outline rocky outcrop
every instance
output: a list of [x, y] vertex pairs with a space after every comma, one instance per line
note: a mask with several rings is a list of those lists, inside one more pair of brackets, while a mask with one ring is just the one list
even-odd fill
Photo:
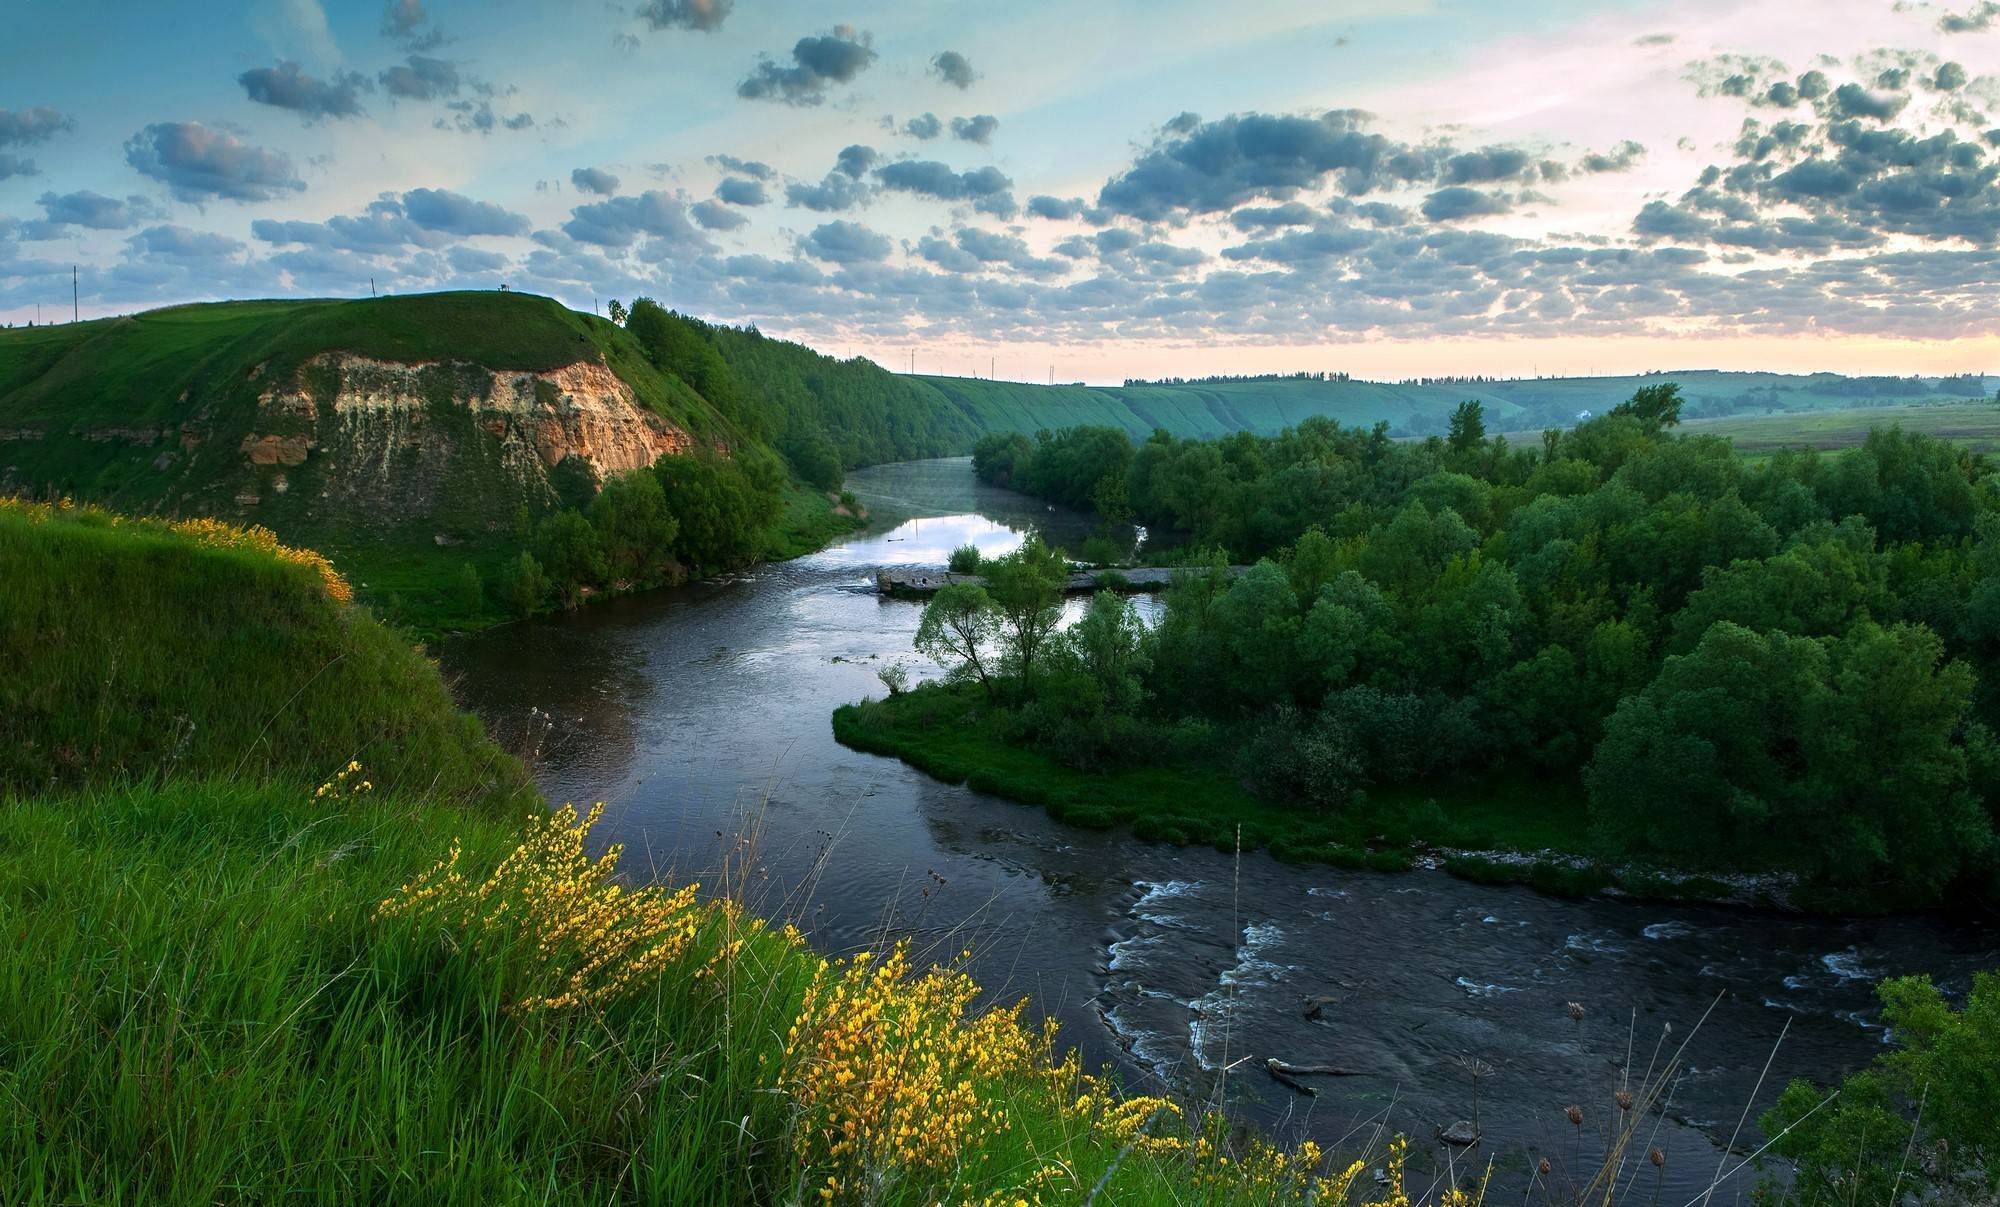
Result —
[[239, 507], [271, 506], [273, 472], [290, 471], [294, 492], [305, 491], [319, 520], [343, 513], [408, 520], [447, 516], [460, 527], [475, 515], [489, 528], [511, 514], [515, 501], [559, 498], [553, 471], [572, 483], [580, 473], [596, 480], [652, 464], [660, 455], [690, 450], [691, 436], [642, 404], [629, 385], [605, 364], [586, 360], [543, 372], [493, 371], [466, 363], [399, 363], [326, 352], [304, 363], [288, 380], [272, 381], [257, 398], [255, 419], [239, 446], [254, 481], [267, 489], [247, 489], [237, 500]]

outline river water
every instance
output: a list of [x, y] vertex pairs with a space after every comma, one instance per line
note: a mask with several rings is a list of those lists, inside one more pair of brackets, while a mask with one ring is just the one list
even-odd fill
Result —
[[[1641, 1201], [1685, 1203], [1761, 1143], [1753, 1121], [1791, 1076], [1833, 1077], [1866, 1063], [1884, 1042], [1872, 985], [1881, 977], [1923, 971], [1963, 993], [1974, 970], [2000, 965], [2000, 937], [1979, 923], [1922, 917], [1847, 922], [1707, 908], [1544, 897], [1527, 888], [1478, 886], [1431, 871], [1388, 874], [1309, 868], [1062, 827], [1040, 811], [933, 781], [894, 760], [853, 752], [832, 741], [828, 716], [836, 705], [883, 692], [875, 671], [900, 661], [918, 678], [933, 673], [909, 648], [921, 608], [875, 595], [877, 567], [938, 564], [967, 540], [994, 554], [1012, 548], [1032, 526], [1071, 539], [1088, 529], [1085, 518], [978, 484], [963, 459], [873, 467], [848, 482], [873, 510], [921, 517], [726, 580], [645, 594], [444, 644], [438, 652], [459, 696], [509, 742], [534, 742], [538, 779], [554, 801], [607, 802], [597, 838], [626, 843], [628, 872], [734, 884], [767, 914], [794, 919], [824, 952], [843, 953], [902, 938], [946, 961], [969, 948], [973, 975], [1000, 999], [1029, 995], [1092, 1065], [1111, 1063], [1128, 1086], [1225, 1101], [1237, 1116], [1281, 1137], [1358, 1148], [1386, 1129], [1411, 1135], [1422, 1167], [1493, 1168], [1495, 1188], [1525, 1188], [1539, 1158], [1553, 1163], [1555, 1187], [1595, 1166], [1628, 1058], [1633, 1083], [1680, 1055], [1640, 1143], [1666, 1155], [1659, 1171], [1637, 1154], [1628, 1169]], [[1318, 1097], [1300, 1096], [1263, 1072], [1265, 1057], [1342, 1067], [1355, 1076], [1316, 1078]], [[1435, 1130], [1474, 1115], [1474, 1069], [1483, 1145], [1466, 1153], [1437, 1143]], [[1723, 1182], [1719, 1202], [1748, 1196], [1754, 1169]], [[1751, 1120], [1725, 1153], [1747, 1104]]]

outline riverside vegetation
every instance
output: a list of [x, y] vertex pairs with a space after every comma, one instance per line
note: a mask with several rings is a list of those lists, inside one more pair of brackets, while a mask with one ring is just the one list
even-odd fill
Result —
[[[8, 1202], [390, 1201], [983, 1203], [1146, 1202], [1406, 1204], [1402, 1143], [1340, 1158], [1239, 1137], [1196, 1104], [1127, 1094], [1079, 1065], [1020, 1003], [989, 1003], [965, 975], [900, 945], [831, 962], [811, 953], [796, 930], [748, 915], [731, 885], [632, 885], [619, 875], [619, 850], [591, 851], [592, 812], [545, 808], [521, 767], [452, 707], [436, 669], [359, 607], [325, 560], [253, 529], [128, 519], [91, 507], [5, 502], [0, 514], [0, 934], [0, 1159]], [[1477, 1182], [1428, 1194], [1438, 1204], [1471, 1203]]]
[[[1524, 449], [1484, 436], [1480, 404], [1461, 407], [1449, 437], [1408, 444], [1316, 419], [1274, 437], [1194, 441], [1158, 434], [1136, 448], [1108, 428], [983, 438], [974, 465], [984, 478], [1098, 512], [1110, 530], [1129, 521], [1187, 536], [1182, 571], [1150, 630], [1119, 597], [1102, 593], [1068, 633], [1057, 632], [1059, 556], [1036, 543], [929, 603], [917, 644], [950, 669], [946, 681], [841, 713], [842, 736], [1089, 820], [1131, 820], [1162, 837], [1269, 842], [1281, 856], [1394, 862], [1412, 842], [1602, 856], [1639, 869], [1635, 887], [1658, 890], [1662, 873], [1782, 872], [1802, 882], [1804, 900], [1835, 907], [1918, 907], [2000, 884], [1994, 819], [2000, 696], [1982, 671], [2000, 651], [2000, 497], [1984, 457], [1891, 427], [1838, 456], [1783, 452], [1749, 467], [1719, 438], [1677, 435], [1679, 394], [1662, 382], [1589, 422]], [[1605, 874], [1572, 862], [1540, 872], [1551, 887], [1596, 888]], [[1233, 579], [1221, 569], [1230, 556], [1256, 563]]]

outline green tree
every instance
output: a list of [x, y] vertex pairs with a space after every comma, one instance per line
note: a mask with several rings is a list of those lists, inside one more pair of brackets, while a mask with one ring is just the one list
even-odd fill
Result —
[[548, 591], [548, 582], [543, 570], [532, 554], [524, 550], [502, 570], [498, 580], [498, 589], [501, 599], [516, 615], [525, 616], [537, 610]]
[[607, 311], [610, 321], [617, 325], [622, 326], [626, 323], [628, 312], [620, 300], [614, 298], [608, 302]]
[[565, 509], [547, 515], [536, 527], [532, 550], [551, 584], [566, 606], [573, 606], [581, 597], [585, 589], [603, 582], [606, 574], [605, 556], [595, 528], [581, 512]]
[[667, 508], [665, 494], [656, 476], [645, 470], [636, 470], [609, 478], [590, 506], [589, 517], [597, 532], [604, 555], [607, 577], [613, 581], [643, 583], [653, 581], [671, 559], [672, 547], [679, 525]]
[[982, 562], [982, 554], [976, 545], [969, 542], [953, 550], [949, 557], [948, 568], [951, 573], [960, 574], [977, 574]]
[[1483, 404], [1476, 400], [1466, 400], [1457, 405], [1449, 420], [1447, 443], [1455, 453], [1468, 453], [1477, 449], [1484, 443], [1486, 433], [1483, 416]]
[[1626, 401], [1613, 408], [1610, 414], [1630, 416], [1638, 421], [1645, 432], [1654, 433], [1679, 424], [1682, 401], [1677, 383], [1661, 383], [1640, 388]]
[[477, 569], [471, 562], [463, 563], [455, 588], [456, 603], [463, 616], [477, 616], [484, 608], [484, 588]]
[[1105, 707], [1115, 712], [1130, 712], [1138, 706], [1144, 695], [1142, 676], [1149, 664], [1144, 646], [1145, 630], [1132, 603], [1114, 591], [1102, 590], [1094, 594], [1086, 610], [1065, 635], [1079, 665], [1099, 687]]
[[1058, 630], [1062, 613], [1062, 594], [1069, 572], [1059, 553], [1045, 545], [1038, 537], [1030, 537], [1018, 550], [985, 565], [986, 589], [999, 615], [1002, 643], [1008, 663], [1026, 686], [1032, 689], [1038, 660], [1052, 634]]
[[974, 677], [991, 696], [994, 690], [988, 649], [997, 635], [999, 620], [997, 608], [985, 589], [977, 584], [955, 583], [944, 586], [926, 603], [914, 639], [914, 648], [940, 665], [952, 677]]

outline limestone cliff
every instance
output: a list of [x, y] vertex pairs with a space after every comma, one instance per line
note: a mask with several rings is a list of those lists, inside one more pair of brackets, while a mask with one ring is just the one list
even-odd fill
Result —
[[307, 522], [347, 521], [369, 527], [435, 523], [441, 540], [502, 526], [518, 502], [550, 503], [616, 473], [649, 465], [662, 454], [689, 450], [691, 436], [640, 403], [629, 385], [605, 364], [586, 360], [542, 372], [495, 372], [465, 362], [398, 363], [331, 351], [308, 359], [286, 380], [261, 383], [252, 424], [238, 444], [244, 475], [234, 503], [248, 517], [275, 509]]

